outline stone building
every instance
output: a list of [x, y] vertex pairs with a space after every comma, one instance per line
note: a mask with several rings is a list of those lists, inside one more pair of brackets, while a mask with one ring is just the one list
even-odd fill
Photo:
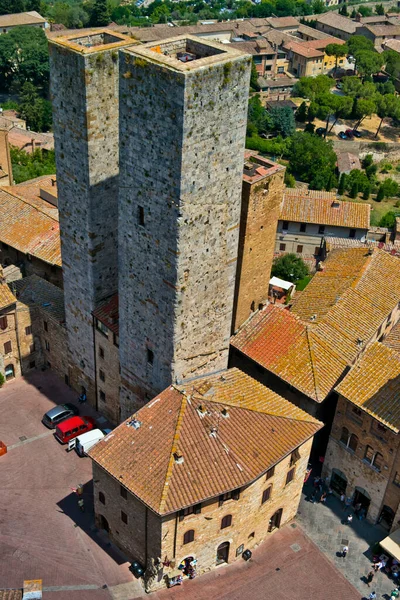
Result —
[[277, 223], [284, 189], [284, 174], [285, 170], [283, 166], [261, 157], [251, 152], [246, 152], [243, 174], [241, 214], [239, 237], [239, 246], [236, 279], [236, 291], [235, 295], [233, 329], [235, 331], [241, 326], [256, 309], [267, 303], [270, 274], [274, 252]]
[[185, 384], [170, 386], [116, 429], [92, 449], [93, 471], [96, 522], [131, 559], [139, 561], [146, 570], [144, 579], [148, 591], [165, 585], [165, 578], [180, 574], [179, 566], [195, 558], [197, 573], [203, 573], [223, 563], [239, 560], [244, 550], [256, 547], [275, 530], [292, 519], [297, 511], [313, 437], [322, 424], [237, 369], [231, 369], [217, 375], [204, 377]]
[[16, 317], [16, 299], [5, 282], [0, 267], [0, 372], [6, 380], [10, 380], [21, 374], [20, 359], [18, 349], [18, 343]]
[[294, 253], [307, 256], [320, 256], [324, 237], [346, 238], [360, 240], [366, 238], [370, 224], [370, 204], [338, 200], [336, 193], [310, 190], [303, 190], [286, 188], [283, 195], [283, 202], [281, 206], [276, 236], [275, 253]]
[[80, 34], [76, 32], [50, 40], [51, 85], [54, 125], [65, 297], [71, 384], [76, 389], [85, 389], [89, 400], [95, 404], [95, 369], [93, 351], [93, 330], [92, 313], [97, 303], [117, 291], [118, 281], [117, 255], [118, 191], [119, 111], [118, 96], [119, 83], [118, 66], [118, 49], [135, 42], [125, 36], [105, 30]]
[[120, 100], [120, 170], [119, 223], [119, 288], [121, 391], [121, 408], [123, 419], [171, 383], [226, 368], [232, 319], [240, 213], [240, 202], [250, 69], [250, 57], [230, 47], [190, 36], [182, 36], [161, 42], [123, 49], [121, 53]]
[[120, 378], [119, 355], [119, 329], [118, 306], [118, 295], [116, 294], [106, 299], [97, 306], [93, 313], [94, 323], [94, 343], [96, 383], [96, 409], [100, 411], [110, 422], [118, 424], [121, 420], [121, 414], [119, 398]]
[[317, 458], [325, 453], [329, 430], [335, 413], [337, 398], [336, 387], [348, 370], [368, 347], [390, 330], [399, 318], [400, 279], [399, 258], [379, 249], [361, 248], [333, 249], [309, 284], [288, 308], [277, 305], [269, 305], [255, 313], [231, 340], [231, 351], [230, 366], [238, 367], [328, 425], [317, 437], [313, 450]]
[[10, 31], [16, 27], [34, 27], [44, 29], [48, 27], [48, 24], [45, 18], [44, 18], [36, 11], [31, 11], [27, 12], [18, 13], [10, 14], [4, 14], [0, 16], [0, 34], [6, 33]]
[[338, 386], [339, 399], [330, 437], [322, 474], [331, 478], [331, 486], [338, 493], [343, 493], [352, 498], [353, 505], [360, 503], [369, 521], [378, 522], [388, 530], [397, 529], [400, 521], [400, 417], [398, 397], [400, 386], [400, 326], [396, 325], [383, 343], [378, 341], [369, 347]]
[[7, 129], [2, 129], [0, 121], [0, 187], [12, 185], [13, 181], [12, 167]]

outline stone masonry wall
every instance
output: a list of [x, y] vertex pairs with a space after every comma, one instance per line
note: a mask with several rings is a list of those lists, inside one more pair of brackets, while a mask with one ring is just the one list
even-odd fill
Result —
[[96, 328], [95, 331], [96, 374], [97, 392], [97, 402], [98, 410], [109, 420], [113, 423], [119, 424], [120, 420], [119, 395], [120, 378], [119, 371], [119, 350], [114, 341], [114, 337], [110, 330], [108, 338]]
[[117, 228], [118, 166], [118, 50], [101, 51], [101, 46], [89, 55], [50, 42], [51, 85], [57, 169], [57, 176], [65, 295], [66, 317], [72, 376], [71, 384], [75, 387], [86, 386], [89, 400], [94, 404], [94, 365], [92, 320], [91, 313], [97, 301], [115, 292], [117, 288]]
[[[367, 515], [367, 519], [372, 522], [376, 522], [380, 513], [388, 484], [390, 474], [393, 469], [399, 443], [395, 434], [388, 429], [385, 434], [378, 433], [374, 427], [377, 421], [367, 414], [363, 412], [361, 417], [352, 411], [353, 405], [347, 401], [343, 397], [339, 397], [338, 403], [323, 467], [323, 477], [333, 474], [331, 469], [335, 468], [343, 472], [347, 479], [346, 496], [353, 496], [356, 486], [365, 489], [371, 498], [371, 503]], [[367, 444], [376, 452], [383, 454], [383, 464], [380, 472], [363, 460]], [[358, 436], [359, 442], [355, 452], [345, 446], [340, 440], [343, 426], [351, 432]], [[396, 511], [397, 505], [390, 507]]]
[[181, 72], [142, 58], [135, 58], [132, 52], [122, 53], [120, 99], [121, 180], [125, 183], [120, 189], [119, 246], [120, 351], [123, 389], [121, 395], [122, 417], [127, 415], [172, 382], [225, 368], [227, 361], [236, 268], [241, 185], [249, 74], [249, 58], [245, 56], [221, 63]]
[[[5, 373], [5, 369], [8, 365], [12, 365], [14, 369], [15, 378], [21, 375], [21, 367], [18, 347], [17, 332], [15, 313], [15, 305], [13, 305], [4, 309], [0, 310], [0, 317], [7, 317], [7, 327], [4, 329], [0, 329], [0, 353], [2, 356], [2, 367], [1, 371], [4, 376]], [[8, 342], [11, 342], [11, 352], [5, 353], [4, 345]]]
[[265, 304], [268, 298], [269, 282], [275, 247], [275, 239], [280, 207], [283, 198], [284, 180], [284, 170], [253, 184], [243, 181], [241, 218], [239, 244], [238, 267], [236, 278], [236, 308], [233, 326], [233, 331], [237, 330], [260, 304]]

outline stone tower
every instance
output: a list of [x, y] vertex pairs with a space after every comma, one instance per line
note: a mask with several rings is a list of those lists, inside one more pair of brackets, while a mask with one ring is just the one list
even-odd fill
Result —
[[237, 256], [245, 134], [250, 70], [250, 57], [230, 47], [188, 36], [182, 36], [161, 42], [123, 49], [120, 61], [120, 171], [119, 268], [121, 391], [122, 418], [126, 416], [171, 383], [226, 368], [231, 327]]
[[238, 258], [236, 280], [233, 327], [233, 333], [248, 319], [251, 314], [267, 301], [271, 268], [273, 262], [280, 207], [283, 200], [285, 167], [262, 157], [247, 151], [244, 164]]
[[130, 38], [107, 30], [97, 30], [92, 33], [68, 35], [50, 40], [51, 86], [53, 109], [64, 285], [70, 364], [69, 375], [72, 386], [76, 389], [85, 388], [90, 401], [94, 396], [93, 319], [91, 314], [97, 302], [115, 292], [118, 285], [117, 255], [118, 169], [118, 90], [118, 52], [121, 47], [133, 43]]

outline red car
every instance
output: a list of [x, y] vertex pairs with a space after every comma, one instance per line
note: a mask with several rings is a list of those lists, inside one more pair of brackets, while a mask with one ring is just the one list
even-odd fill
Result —
[[56, 431], [55, 436], [57, 440], [64, 444], [68, 442], [72, 439], [95, 428], [96, 424], [94, 419], [88, 416], [74, 416], [62, 422], [56, 427]]
[[345, 131], [346, 136], [350, 139], [353, 139], [354, 138], [354, 134], [352, 129], [349, 129]]

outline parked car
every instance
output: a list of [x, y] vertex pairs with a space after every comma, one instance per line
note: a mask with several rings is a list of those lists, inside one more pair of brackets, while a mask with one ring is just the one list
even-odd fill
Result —
[[345, 140], [348, 139], [346, 133], [342, 131], [338, 133], [338, 137], [341, 139]]
[[57, 406], [50, 410], [43, 416], [42, 421], [43, 424], [50, 429], [54, 429], [58, 424], [67, 419], [73, 416], [79, 415], [79, 408], [74, 405], [70, 403], [67, 403], [62, 405]]
[[350, 139], [353, 139], [354, 135], [353, 130], [349, 129], [348, 128], [345, 132], [346, 136]]
[[358, 138], [362, 137], [361, 131], [360, 133], [358, 130], [353, 129], [352, 132], [354, 137]]
[[95, 428], [96, 424], [94, 419], [88, 416], [75, 416], [68, 419], [57, 425], [56, 430], [55, 436], [57, 440], [64, 444], [69, 442], [70, 440]]
[[87, 455], [88, 451], [97, 443], [102, 439], [109, 433], [111, 433], [111, 429], [94, 429], [71, 439], [68, 443], [68, 451], [75, 449], [79, 456]]
[[320, 127], [316, 129], [315, 132], [317, 135], [322, 136], [325, 134], [326, 128], [324, 127]]
[[339, 81], [336, 84], [336, 88], [340, 90], [343, 88], [343, 83]]

